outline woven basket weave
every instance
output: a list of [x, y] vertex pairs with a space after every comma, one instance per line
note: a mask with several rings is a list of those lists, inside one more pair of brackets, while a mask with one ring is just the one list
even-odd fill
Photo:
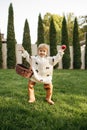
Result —
[[31, 67], [28, 68], [22, 64], [17, 64], [15, 68], [16, 69], [16, 73], [25, 78], [29, 78], [33, 75], [33, 71], [32, 71]]

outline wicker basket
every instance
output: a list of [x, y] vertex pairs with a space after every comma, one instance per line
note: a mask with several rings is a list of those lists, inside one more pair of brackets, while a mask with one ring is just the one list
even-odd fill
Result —
[[31, 67], [28, 68], [22, 64], [17, 64], [15, 68], [16, 69], [16, 73], [23, 77], [28, 78], [29, 78], [33, 75], [33, 71], [32, 71]]

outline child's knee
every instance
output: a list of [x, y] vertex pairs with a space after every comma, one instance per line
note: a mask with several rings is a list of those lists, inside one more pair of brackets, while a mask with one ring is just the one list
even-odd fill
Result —
[[44, 88], [47, 89], [52, 89], [53, 87], [53, 85], [51, 84], [44, 84]]
[[33, 87], [35, 84], [35, 82], [34, 82], [30, 80], [29, 79], [28, 86], [29, 88], [33, 88]]

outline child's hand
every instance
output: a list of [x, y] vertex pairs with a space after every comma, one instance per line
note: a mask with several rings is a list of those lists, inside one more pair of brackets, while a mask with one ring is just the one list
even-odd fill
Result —
[[62, 45], [61, 48], [64, 52], [66, 48], [66, 45]]
[[23, 46], [18, 50], [21, 51], [23, 53], [25, 50]]

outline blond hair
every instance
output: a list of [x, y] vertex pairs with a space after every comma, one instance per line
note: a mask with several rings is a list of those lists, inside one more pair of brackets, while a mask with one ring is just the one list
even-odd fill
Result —
[[41, 49], [46, 49], [48, 53], [49, 49], [49, 46], [47, 44], [43, 43], [38, 46], [38, 50]]

